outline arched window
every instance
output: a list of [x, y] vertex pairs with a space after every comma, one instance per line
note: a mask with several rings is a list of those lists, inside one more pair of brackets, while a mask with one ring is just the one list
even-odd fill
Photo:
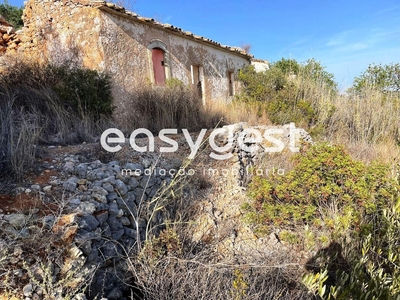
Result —
[[162, 42], [158, 40], [152, 41], [148, 47], [151, 53], [152, 73], [153, 80], [154, 84], [159, 85], [165, 85], [166, 79], [170, 78], [169, 60], [169, 56], [168, 54], [166, 45]]

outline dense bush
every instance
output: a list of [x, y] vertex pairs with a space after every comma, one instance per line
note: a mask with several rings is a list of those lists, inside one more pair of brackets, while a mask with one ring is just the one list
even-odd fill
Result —
[[314, 293], [318, 295], [323, 299], [358, 299], [362, 300], [379, 299], [400, 299], [400, 259], [399, 255], [400, 247], [400, 199], [394, 202], [390, 198], [387, 207], [376, 211], [368, 216], [363, 216], [361, 223], [366, 229], [363, 235], [349, 244], [344, 244], [343, 250], [347, 253], [346, 258], [346, 268], [340, 268], [334, 265], [335, 257], [342, 254], [340, 252], [332, 253], [325, 253], [321, 260], [312, 273], [305, 274], [303, 278], [304, 284]]
[[20, 29], [24, 25], [22, 20], [23, 8], [17, 8], [19, 7], [9, 5], [6, 0], [5, 4], [0, 4], [0, 15], [1, 15], [16, 29]]
[[244, 88], [242, 92], [238, 97], [238, 101], [242, 101], [257, 104], [260, 116], [265, 111], [270, 120], [274, 123], [281, 124], [292, 122], [309, 124], [314, 122], [315, 112], [311, 106], [311, 103], [298, 98], [292, 93], [293, 83], [289, 81], [282, 71], [276, 68], [263, 72], [256, 72], [253, 66], [249, 66], [241, 69], [238, 75], [239, 79], [243, 84]]
[[[0, 82], [1, 86], [10, 90], [24, 89], [27, 88], [38, 90], [51, 90], [54, 94], [56, 100], [66, 108], [71, 109], [76, 113], [87, 115], [98, 119], [103, 117], [110, 118], [113, 111], [112, 103], [111, 84], [109, 75], [93, 70], [67, 66], [69, 65], [43, 65], [19, 63], [12, 66], [9, 72], [0, 75]], [[29, 107], [31, 103], [24, 103], [25, 98], [19, 97], [16, 104]], [[46, 109], [46, 102], [42, 102], [42, 109]]]
[[388, 169], [384, 165], [374, 164], [367, 166], [361, 162], [353, 160], [341, 146], [333, 146], [324, 143], [313, 146], [308, 150], [300, 152], [294, 159], [295, 167], [284, 176], [278, 176], [273, 179], [255, 177], [249, 186], [249, 195], [258, 202], [281, 203], [327, 207], [334, 205], [341, 207], [348, 205], [356, 205], [367, 212], [371, 212], [382, 206], [395, 191], [396, 185], [387, 178]]
[[319, 118], [320, 109], [326, 110], [326, 106], [324, 102], [324, 98], [330, 98], [336, 91], [336, 84], [333, 79], [333, 75], [325, 71], [323, 67], [319, 63], [314, 60], [309, 60], [301, 64], [294, 60], [290, 59], [283, 59], [271, 65], [269, 70], [262, 72], [256, 72], [253, 66], [249, 66], [240, 70], [238, 77], [242, 83], [243, 87], [241, 94], [237, 97], [237, 101], [255, 103], [258, 105], [259, 114], [266, 112], [271, 122], [279, 124], [293, 122], [306, 126], [315, 125]]
[[[312, 291], [324, 299], [396, 299], [400, 294], [400, 259], [398, 255], [400, 248], [400, 187], [399, 182], [389, 176], [388, 168], [384, 165], [375, 163], [367, 165], [351, 158], [342, 147], [319, 144], [294, 156], [294, 168], [287, 175], [268, 178], [254, 177], [249, 187], [249, 194], [254, 200], [242, 207], [247, 211], [246, 218], [260, 234], [268, 234], [272, 225], [293, 230], [293, 225], [297, 225], [296, 233], [281, 231], [281, 239], [291, 241], [290, 237], [296, 237], [295, 241], [309, 242], [310, 237], [322, 241], [326, 244], [330, 242], [331, 246], [321, 250], [318, 255], [306, 264], [307, 270], [312, 271], [304, 276], [304, 284]], [[301, 231], [305, 224], [307, 236], [303, 236]]]
[[14, 175], [21, 179], [27, 170], [33, 165], [35, 154], [36, 144], [41, 143], [62, 144], [92, 141], [94, 136], [98, 135], [110, 120], [112, 112], [110, 85], [108, 76], [97, 73], [99, 72], [83, 69], [73, 69], [66, 66], [56, 66], [48, 65], [42, 66], [17, 63], [8, 72], [0, 74], [0, 157], [1, 175]]
[[392, 64], [384, 65], [381, 64], [377, 65], [372, 64], [368, 66], [367, 70], [363, 72], [360, 76], [355, 78], [353, 86], [351, 90], [359, 92], [366, 88], [374, 88], [386, 92], [400, 92], [400, 63]]

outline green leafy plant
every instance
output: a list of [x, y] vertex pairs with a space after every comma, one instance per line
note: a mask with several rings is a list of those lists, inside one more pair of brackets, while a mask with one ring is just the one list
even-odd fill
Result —
[[303, 282], [313, 294], [317, 294], [323, 299], [360, 299], [364, 300], [375, 299], [400, 299], [400, 263], [399, 252], [400, 248], [399, 244], [400, 224], [400, 198], [395, 203], [389, 202], [387, 208], [377, 211], [371, 215], [366, 216], [361, 222], [370, 224], [368, 231], [368, 235], [364, 235], [361, 239], [352, 243], [352, 248], [347, 250], [347, 257], [349, 268], [342, 270], [338, 269], [334, 276], [335, 280], [327, 280], [334, 275], [329, 273], [328, 270], [331, 267], [327, 264], [321, 266], [319, 272], [305, 274], [303, 278]]
[[337, 88], [331, 73], [327, 72], [321, 64], [312, 59], [300, 64], [296, 60], [283, 58], [271, 65], [270, 69], [263, 72], [257, 72], [253, 66], [249, 66], [239, 70], [238, 77], [243, 86], [242, 92], [237, 97], [236, 101], [256, 104], [259, 116], [265, 111], [271, 121], [278, 124], [294, 122], [307, 126], [315, 125], [319, 118], [324, 119], [331, 113], [331, 105], [327, 105], [326, 101], [321, 101], [321, 98], [329, 100], [336, 92]]
[[90, 115], [96, 119], [103, 117], [110, 118], [113, 112], [111, 88], [111, 81], [109, 75], [93, 70], [81, 68], [71, 68], [65, 65], [63, 66], [49, 66], [50, 70], [53, 71], [57, 79], [54, 89], [57, 95], [61, 101], [70, 105], [75, 111]]
[[9, 5], [6, 0], [5, 4], [0, 4], [0, 15], [1, 15], [17, 30], [24, 26], [22, 19], [23, 12], [23, 8], [21, 7], [19, 8], [15, 6]]
[[372, 64], [368, 66], [367, 70], [363, 72], [360, 76], [354, 79], [354, 84], [352, 90], [359, 92], [368, 87], [376, 88], [381, 91], [388, 92], [400, 92], [400, 63], [392, 63], [387, 65], [377, 64], [379, 65]]
[[293, 244], [302, 239], [309, 245], [316, 247], [313, 242], [330, 243], [328, 247], [320, 250], [318, 254], [306, 264], [307, 270], [313, 271], [304, 275], [303, 284], [314, 294], [324, 299], [398, 299], [400, 295], [400, 214], [400, 187], [397, 181], [389, 176], [389, 167], [375, 162], [367, 165], [350, 157], [343, 147], [320, 143], [302, 151], [294, 157], [294, 167], [290, 172], [283, 176], [269, 178], [255, 177], [249, 185], [249, 194], [254, 200], [241, 208], [247, 209], [247, 221], [253, 224], [255, 230], [265, 224], [287, 228], [306, 223], [306, 232], [300, 237], [301, 231], [285, 230], [280, 231], [280, 239]]
[[22, 62], [16, 62], [7, 71], [0, 74], [0, 175], [12, 175], [21, 180], [26, 172], [33, 166], [36, 148], [34, 144], [47, 143], [61, 144], [91, 141], [94, 135], [98, 135], [110, 122], [113, 109], [111, 93], [110, 80], [107, 75], [91, 70], [49, 65], [29, 64]]
[[233, 273], [234, 279], [232, 283], [232, 290], [231, 295], [232, 293], [232, 299], [237, 300], [245, 299], [247, 289], [250, 287], [244, 278], [243, 274], [240, 270], [236, 269]]
[[264, 178], [255, 178], [249, 187], [251, 196], [257, 200], [274, 203], [311, 204], [317, 206], [327, 206], [331, 204], [336, 204], [343, 208], [346, 204], [351, 203], [360, 207], [364, 207], [366, 211], [373, 211], [381, 204], [386, 201], [387, 197], [392, 194], [395, 188], [392, 181], [387, 178], [388, 167], [374, 163], [368, 166], [351, 158], [342, 146], [334, 146], [324, 143], [311, 146], [309, 150], [303, 151], [294, 157], [295, 167], [284, 176], [274, 177], [274, 182]]
[[302, 151], [293, 157], [294, 163], [294, 168], [283, 176], [271, 176], [267, 178], [259, 176], [253, 177], [248, 187], [248, 195], [254, 200], [241, 206], [246, 213], [245, 218], [248, 223], [252, 224], [255, 232], [262, 235], [267, 234], [271, 226], [286, 227], [297, 225], [303, 226], [308, 225], [315, 229], [321, 228], [325, 231], [328, 231], [331, 238], [340, 238], [346, 235], [350, 237], [368, 234], [371, 230], [366, 223], [362, 223], [363, 217], [372, 215], [386, 206], [388, 201], [392, 202], [396, 200], [397, 191], [399, 188], [398, 183], [387, 176], [389, 169], [384, 165], [374, 163], [369, 165], [364, 164], [351, 158], [342, 147], [321, 143]]

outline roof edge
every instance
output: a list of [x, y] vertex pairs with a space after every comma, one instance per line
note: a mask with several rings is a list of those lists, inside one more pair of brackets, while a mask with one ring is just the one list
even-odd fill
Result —
[[239, 47], [233, 47], [222, 44], [210, 39], [194, 34], [190, 32], [166, 23], [164, 24], [156, 21], [152, 18], [148, 18], [140, 16], [133, 12], [127, 10], [123, 7], [110, 2], [94, 0], [90, 1], [91, 6], [95, 7], [103, 11], [116, 14], [122, 16], [124, 16], [137, 22], [142, 23], [149, 24], [153, 26], [172, 33], [183, 36], [190, 39], [203, 43], [234, 54], [242, 56], [250, 60], [254, 59], [254, 56], [248, 53]]

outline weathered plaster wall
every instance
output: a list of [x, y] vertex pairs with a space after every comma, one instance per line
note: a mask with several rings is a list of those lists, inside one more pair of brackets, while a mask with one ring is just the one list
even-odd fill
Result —
[[125, 106], [130, 94], [135, 92], [136, 89], [150, 82], [149, 59], [146, 46], [142, 41], [145, 40], [147, 26], [140, 24], [133, 25], [126, 21], [123, 17], [111, 15], [101, 12], [102, 27], [100, 37], [100, 41], [104, 50], [104, 68], [110, 73], [113, 80], [113, 92], [115, 104], [117, 107], [117, 113], [123, 112], [127, 109]]
[[[128, 13], [122, 8], [117, 8], [112, 4], [101, 1], [77, 0], [30, 0], [26, 2], [23, 19], [25, 26], [17, 36], [21, 41], [18, 45], [17, 51], [25, 57], [41, 62], [66, 63], [107, 72], [111, 75], [113, 82], [113, 94], [118, 112], [123, 112], [127, 110], [126, 103], [130, 96], [136, 89], [152, 82], [154, 78], [151, 51], [148, 46], [155, 41], [159, 41], [164, 44], [169, 58], [167, 62], [167, 78], [175, 78], [180, 80], [185, 84], [192, 84], [192, 66], [202, 66], [204, 75], [203, 88], [203, 100], [207, 102], [218, 100], [228, 101], [233, 97], [229, 95], [229, 81], [228, 74], [237, 72], [241, 68], [250, 63], [250, 57], [243, 54], [240, 50], [221, 45], [208, 39], [196, 36], [178, 29], [168, 30], [174, 26], [160, 24], [151, 19], [141, 18], [132, 13]], [[233, 83], [235, 91], [239, 84]]]
[[207, 101], [214, 100], [229, 100], [228, 91], [228, 72], [234, 72], [241, 68], [249, 63], [248, 59], [208, 45], [204, 44], [170, 33], [150, 25], [135, 22], [124, 16], [103, 12], [102, 19], [101, 41], [104, 51], [105, 69], [111, 73], [115, 81], [114, 93], [119, 104], [123, 105], [125, 97], [129, 97], [129, 93], [133, 93], [136, 88], [152, 81], [152, 71], [151, 52], [147, 47], [154, 41], [160, 41], [165, 44], [169, 57], [168, 65], [170, 76], [180, 80], [185, 84], [192, 84], [191, 65], [198, 65], [203, 66], [205, 81], [205, 97]]
[[199, 65], [203, 66], [205, 79], [205, 85], [206, 101], [225, 100], [229, 100], [229, 87], [228, 72], [236, 72], [241, 68], [249, 64], [249, 61], [245, 58], [233, 55], [217, 48], [199, 43], [174, 35], [170, 35], [169, 40], [171, 56], [175, 58], [171, 67], [172, 76], [179, 79], [184, 82], [191, 81], [191, 65]]
[[251, 64], [254, 66], [256, 72], [263, 72], [269, 70], [269, 63], [267, 61], [259, 60], [252, 60]]

